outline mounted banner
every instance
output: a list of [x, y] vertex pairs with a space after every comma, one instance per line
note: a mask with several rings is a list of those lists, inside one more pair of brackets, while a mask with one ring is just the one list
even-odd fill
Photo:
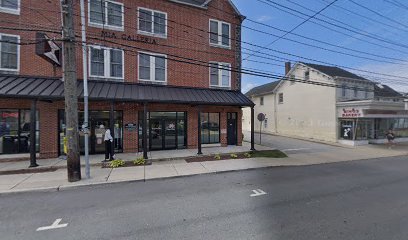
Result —
[[60, 46], [56, 44], [54, 40], [48, 37], [45, 33], [40, 32], [36, 32], [36, 42], [37, 42], [35, 51], [37, 55], [38, 55], [48, 61], [54, 65], [61, 66], [61, 55], [62, 51]]

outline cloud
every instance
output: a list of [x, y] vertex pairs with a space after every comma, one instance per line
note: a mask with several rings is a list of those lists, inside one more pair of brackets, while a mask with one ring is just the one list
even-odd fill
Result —
[[361, 72], [355, 72], [356, 74], [364, 77], [370, 80], [384, 84], [389, 86], [399, 92], [408, 92], [408, 72], [408, 68], [402, 65], [390, 64], [381, 64], [368, 64], [359, 66], [358, 68], [361, 69], [374, 72], [407, 78], [407, 79], [395, 78], [396, 77], [384, 76], [380, 75]]
[[257, 21], [262, 22], [266, 22], [272, 19], [272, 17], [267, 15], [263, 15], [259, 17], [258, 16]]

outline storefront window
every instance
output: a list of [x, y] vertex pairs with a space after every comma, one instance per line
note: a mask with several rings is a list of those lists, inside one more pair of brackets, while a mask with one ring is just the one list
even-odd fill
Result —
[[[25, 153], [29, 153], [30, 149], [30, 110], [14, 109], [0, 109], [0, 154], [10, 154]], [[36, 151], [39, 152], [39, 128], [38, 113], [37, 111], [36, 132]]]
[[[89, 114], [88, 124], [90, 133], [89, 138], [89, 148], [90, 154], [102, 153], [105, 151], [104, 134], [106, 130], [110, 125], [110, 120], [109, 111], [90, 111]], [[123, 111], [114, 111], [114, 132], [113, 136], [114, 140], [114, 146], [115, 152], [123, 152]], [[64, 110], [59, 110], [59, 126], [60, 154], [64, 154], [65, 122], [65, 114]], [[79, 111], [78, 118], [79, 134], [80, 138], [79, 141], [81, 154], [85, 152], [85, 148], [84, 133], [79, 129], [83, 126], [84, 113]]]
[[408, 137], [408, 118], [391, 118], [387, 119], [376, 119], [376, 134], [377, 138], [385, 138], [385, 134], [387, 133], [389, 129], [392, 129], [396, 137]]
[[[186, 117], [186, 112], [148, 112], [147, 121], [147, 142], [148, 150], [179, 149], [186, 148], [187, 144]], [[138, 133], [139, 141], [139, 151], [143, 151], [143, 112], [139, 112], [138, 119], [139, 117], [139, 129]]]
[[341, 139], [350, 140], [366, 140], [374, 138], [374, 124], [373, 119], [345, 119], [340, 121], [340, 135], [339, 135]]
[[202, 144], [206, 144], [219, 143], [220, 141], [220, 114], [218, 113], [201, 113], [201, 138]]

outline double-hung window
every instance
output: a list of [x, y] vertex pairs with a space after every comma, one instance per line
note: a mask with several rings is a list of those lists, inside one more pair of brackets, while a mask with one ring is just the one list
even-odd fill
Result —
[[138, 33], [143, 34], [151, 35], [159, 37], [166, 37], [167, 35], [167, 13], [162, 12], [143, 8], [138, 8]]
[[0, 12], [2, 12], [19, 15], [20, 13], [20, 0], [0, 0]]
[[231, 86], [231, 64], [228, 63], [210, 62], [210, 87], [217, 87], [230, 88]]
[[123, 79], [124, 73], [124, 54], [123, 50], [119, 49], [115, 49], [97, 46], [91, 46], [89, 50], [89, 60], [90, 76], [93, 77], [106, 78], [111, 79], [115, 79], [119, 80]]
[[151, 53], [139, 53], [138, 58], [139, 56], [138, 63], [138, 75], [139, 81], [147, 81], [152, 82], [163, 83], [167, 82], [167, 64], [166, 55], [157, 54]]
[[230, 48], [231, 44], [231, 37], [230, 39], [231, 33], [231, 28], [229, 23], [224, 22], [212, 19], [210, 19], [209, 26], [209, 37], [210, 45], [215, 46]]
[[89, 14], [88, 12], [89, 18], [89, 25], [99, 27], [103, 27], [114, 30], [118, 30], [123, 31], [124, 29], [124, 8], [123, 4], [114, 1], [100, 0], [89, 0], [89, 6], [88, 4]]
[[0, 70], [11, 71], [18, 71], [19, 69], [19, 59], [20, 49], [18, 44], [19, 42], [19, 36], [15, 35], [3, 34], [0, 33]]

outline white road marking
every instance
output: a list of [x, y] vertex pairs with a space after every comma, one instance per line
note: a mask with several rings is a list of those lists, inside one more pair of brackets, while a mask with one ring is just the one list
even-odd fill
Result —
[[284, 149], [280, 151], [296, 151], [305, 150], [309, 150], [312, 148], [299, 148], [295, 149]]
[[68, 226], [68, 223], [62, 224], [58, 224], [60, 223], [62, 219], [56, 219], [53, 224], [49, 226], [40, 227], [35, 231], [41, 231], [54, 229], [63, 228]]
[[266, 192], [260, 189], [255, 189], [257, 190], [252, 190], [254, 193], [250, 195], [250, 197], [254, 197], [263, 195], [268, 194]]

